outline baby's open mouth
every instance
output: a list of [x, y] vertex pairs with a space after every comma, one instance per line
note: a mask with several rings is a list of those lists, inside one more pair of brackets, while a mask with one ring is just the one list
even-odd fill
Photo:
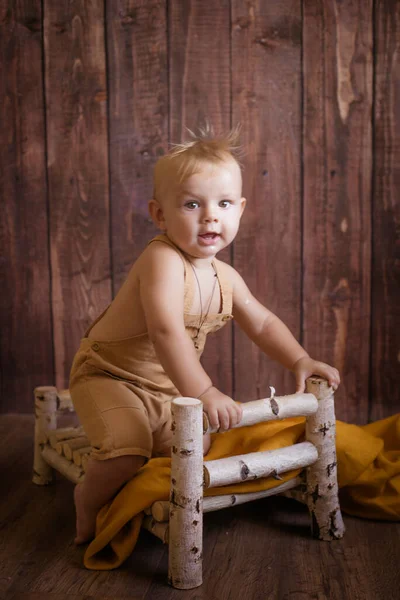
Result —
[[215, 239], [220, 236], [219, 235], [218, 233], [209, 233], [205, 234], [201, 234], [200, 237], [203, 239]]

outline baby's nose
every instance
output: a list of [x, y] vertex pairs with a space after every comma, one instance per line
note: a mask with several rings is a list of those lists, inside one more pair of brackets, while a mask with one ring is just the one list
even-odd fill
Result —
[[206, 222], [213, 222], [211, 221], [217, 222], [218, 220], [218, 218], [217, 211], [212, 208], [206, 208], [204, 212], [203, 219]]

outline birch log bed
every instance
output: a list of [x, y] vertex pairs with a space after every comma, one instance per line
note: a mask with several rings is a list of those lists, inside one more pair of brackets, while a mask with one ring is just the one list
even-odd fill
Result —
[[[276, 398], [271, 387], [271, 397], [242, 404], [243, 416], [239, 427], [295, 416], [306, 416], [305, 442], [271, 451], [253, 453], [203, 462], [203, 433], [212, 431], [199, 399], [180, 397], [172, 401], [172, 421], [173, 441], [171, 460], [170, 502], [157, 501], [147, 511], [142, 526], [169, 545], [169, 583], [177, 589], [190, 589], [202, 585], [203, 513], [213, 511], [273, 495], [285, 495], [307, 504], [311, 519], [311, 531], [314, 538], [329, 541], [341, 538], [345, 531], [339, 504], [338, 493], [335, 436], [336, 427], [333, 391], [324, 379], [312, 375], [306, 382], [306, 392]], [[51, 483], [56, 470], [74, 483], [82, 482], [91, 449], [90, 443], [81, 427], [57, 428], [57, 415], [74, 410], [68, 390], [59, 391], [54, 387], [36, 387], [35, 392], [35, 428], [33, 482], [39, 485]], [[259, 492], [223, 495], [203, 498], [203, 489], [265, 477], [281, 479], [280, 474], [298, 468], [303, 468], [299, 476], [271, 489]]]

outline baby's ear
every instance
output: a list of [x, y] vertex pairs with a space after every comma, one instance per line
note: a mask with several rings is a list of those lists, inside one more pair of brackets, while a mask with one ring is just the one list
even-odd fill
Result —
[[241, 205], [241, 215], [242, 215], [245, 208], [247, 202], [246, 198], [242, 197], [240, 201]]
[[166, 225], [163, 210], [161, 206], [157, 200], [151, 199], [148, 203], [148, 207], [149, 213], [154, 223], [160, 230], [166, 230]]

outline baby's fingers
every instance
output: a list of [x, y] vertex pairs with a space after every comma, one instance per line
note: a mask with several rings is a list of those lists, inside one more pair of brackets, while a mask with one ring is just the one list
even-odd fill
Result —
[[314, 374], [316, 374], [326, 378], [329, 384], [335, 391], [338, 387], [340, 383], [340, 376], [339, 371], [335, 368], [328, 365], [324, 363], [318, 363], [318, 372]]
[[242, 418], [243, 410], [242, 412], [242, 407], [234, 402], [233, 402], [231, 407], [230, 408], [230, 418], [231, 416], [230, 423], [230, 427], [234, 427], [240, 424], [240, 422]]
[[329, 385], [336, 391], [340, 384], [340, 376], [339, 372], [336, 368], [330, 367], [330, 372], [328, 378]]
[[220, 425], [219, 420], [218, 413], [216, 409], [212, 409], [207, 411], [207, 412], [209, 423], [212, 429], [218, 429]]
[[243, 416], [243, 411], [242, 406], [236, 403], [235, 402], [235, 407], [237, 414], [237, 424], [240, 424], [241, 421]]
[[303, 392], [304, 392], [305, 388], [305, 380], [307, 375], [305, 372], [301, 371], [296, 373], [296, 393]]
[[225, 408], [226, 409], [221, 409], [218, 411], [220, 430], [221, 430], [225, 431], [229, 429], [230, 425], [230, 415], [227, 409]]

